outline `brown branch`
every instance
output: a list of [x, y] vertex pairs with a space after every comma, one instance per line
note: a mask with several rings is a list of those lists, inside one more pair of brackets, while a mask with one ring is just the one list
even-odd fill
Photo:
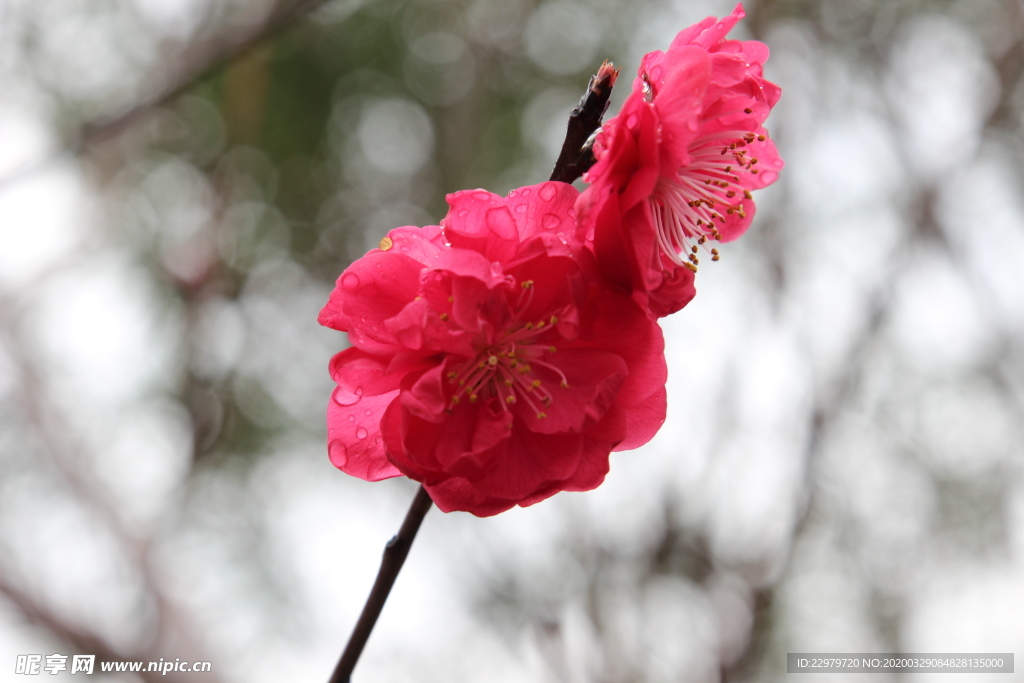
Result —
[[570, 115], [565, 139], [561, 151], [549, 180], [570, 183], [583, 175], [595, 162], [590, 143], [590, 138], [601, 125], [603, 116], [608, 106], [612, 89], [620, 71], [611, 62], [605, 61], [596, 74], [591, 79], [586, 92]]
[[381, 612], [392, 587], [405, 560], [425, 515], [432, 505], [432, 499], [421, 485], [412, 503], [398, 534], [387, 543], [376, 580], [346, 647], [328, 683], [349, 683], [351, 675]]

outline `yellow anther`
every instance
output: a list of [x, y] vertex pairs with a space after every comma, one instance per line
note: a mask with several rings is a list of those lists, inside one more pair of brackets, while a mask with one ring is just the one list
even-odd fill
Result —
[[514, 395], [510, 395], [505, 398], [505, 402], [508, 404], [512, 404], [516, 403], [516, 399]]
[[557, 324], [559, 320], [557, 316], [553, 315], [552, 314], [549, 321], [551, 325], [553, 325]]
[[447, 321], [449, 318], [449, 316], [445, 313], [441, 313], [440, 315], [440, 319], [443, 321]]
[[562, 380], [560, 384], [561, 388], [563, 388], [564, 389], [569, 387], [569, 386], [567, 382], [568, 381]]
[[449, 296], [447, 299], [448, 303], [452, 303], [454, 302], [454, 298], [453, 296]]
[[457, 405], [460, 401], [459, 397], [452, 397], [452, 399], [451, 400], [453, 405]]
[[390, 237], [384, 236], [380, 241], [379, 246], [380, 250], [385, 251], [389, 250], [393, 245], [393, 241]]
[[469, 396], [469, 399], [471, 403], [475, 403], [478, 399], [478, 395], [474, 393]]
[[551, 353], [555, 353], [557, 350], [557, 348], [556, 347], [552, 345], [553, 346], [549, 346], [547, 350]]
[[539, 329], [544, 327], [546, 323], [544, 322], [546, 321], [541, 320], [536, 324], [536, 328]]
[[531, 383], [534, 388], [540, 387], [541, 383], [540, 379], [536, 379]]
[[492, 355], [488, 358], [488, 363], [492, 366], [494, 366], [498, 364], [498, 360], [499, 360], [496, 356]]
[[512, 379], [505, 379], [504, 382], [505, 386], [511, 387], [513, 384], [514, 383]]
[[531, 280], [526, 280], [521, 283], [521, 287], [525, 289], [529, 289], [533, 287], [535, 281]]
[[542, 419], [547, 417], [546, 413], [542, 412], [538, 412], [536, 415], [538, 419]]

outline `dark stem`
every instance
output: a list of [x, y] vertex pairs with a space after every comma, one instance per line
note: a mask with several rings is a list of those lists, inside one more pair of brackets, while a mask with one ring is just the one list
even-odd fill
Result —
[[577, 106], [570, 115], [565, 139], [559, 156], [549, 180], [570, 183], [583, 175], [595, 162], [591, 147], [591, 137], [600, 126], [604, 114], [608, 107], [611, 91], [619, 72], [612, 63], [606, 61], [591, 79], [586, 92]]
[[372, 589], [343, 653], [328, 683], [349, 683], [351, 675], [365, 646], [399, 572], [402, 567], [425, 515], [432, 505], [432, 501], [425, 489], [421, 486], [414, 499], [399, 531], [386, 545], [380, 568]]

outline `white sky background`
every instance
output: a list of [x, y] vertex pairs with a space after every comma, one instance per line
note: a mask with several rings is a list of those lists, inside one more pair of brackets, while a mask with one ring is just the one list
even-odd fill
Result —
[[[965, 3], [955, 3], [949, 16], [924, 15], [908, 23], [893, 53], [883, 56], [884, 83], [796, 19], [773, 25], [768, 74], [785, 92], [769, 126], [788, 164], [779, 183], [758, 195], [759, 220], [716, 266], [701, 269], [695, 303], [664, 323], [669, 367], [669, 419], [658, 437], [642, 450], [614, 455], [608, 482], [590, 494], [569, 494], [488, 520], [431, 511], [357, 671], [359, 681], [467, 680], [553, 681], [562, 656], [571, 681], [594, 681], [604, 643], [585, 619], [571, 539], [588, 539], [629, 557], [649, 543], [667, 495], [684, 524], [705, 534], [718, 571], [709, 586], [664, 580], [608, 596], [623, 654], [649, 681], [717, 681], [718, 653], [744, 645], [755, 590], [776, 583], [777, 652], [886, 651], [893, 645], [875, 616], [880, 602], [899, 612], [903, 652], [1024, 652], [1024, 503], [1021, 473], [1021, 435], [1024, 224], [1016, 159], [1021, 142], [982, 134], [998, 95], [997, 79], [982, 41], [964, 20]], [[0, 189], [0, 416], [10, 426], [26, 415], [26, 371], [56, 412], [42, 418], [47, 437], [0, 427], [0, 570], [50, 609], [129, 650], [139, 627], [144, 580], [108, 524], [73, 493], [76, 475], [95, 488], [127, 534], [154, 539], [148, 550], [153, 579], [176, 601], [221, 681], [325, 680], [373, 581], [383, 544], [396, 531], [415, 488], [406, 481], [360, 483], [330, 468], [322, 436], [299, 430], [265, 447], [266, 457], [245, 476], [210, 471], [187, 480], [192, 438], [188, 415], [171, 399], [168, 369], [181, 362], [184, 339], [199, 343], [204, 371], [214, 378], [235, 367], [253, 376], [279, 378], [276, 397], [297, 424], [316, 423], [330, 393], [327, 361], [342, 337], [314, 323], [328, 292], [282, 252], [262, 253], [239, 302], [213, 301], [195, 322], [164, 300], [97, 188], [94, 171], [66, 158]], [[157, 51], [141, 37], [111, 43], [106, 37], [125, 17], [94, 26], [86, 3], [64, 3], [76, 11], [32, 9], [11, 0], [0, 15], [44, 14], [56, 35], [91, 35], [91, 40], [49, 42], [34, 74], [10, 44], [0, 52], [0, 178], [56, 149], [46, 88], [67, 89], [87, 53], [93, 75], [80, 88], [90, 109], [124, 92], [123, 78], [152, 68]], [[433, 132], [420, 104], [374, 101], [335, 143], [375, 173], [421, 164], [433, 153]], [[498, 625], [473, 604], [500, 572], [557, 599], [550, 617], [563, 625], [564, 649], [551, 656], [537, 630]], [[845, 408], [830, 426], [810, 471], [814, 492], [807, 521], [793, 541], [807, 501], [804, 482], [810, 410], [832, 399], [877, 297], [891, 306]], [[206, 178], [178, 161], [150, 170], [176, 191], [169, 208], [153, 203], [154, 224], [167, 245], [185, 245], [208, 218]], [[598, 31], [607, 24], [607, 7], [557, 0], [526, 15], [526, 56], [554, 72], [576, 70], [573, 59], [601, 60], [582, 32], [560, 57], [540, 33], [579, 13]], [[556, 88], [539, 93], [523, 115], [539, 167], [509, 170], [509, 179], [538, 182], [560, 142], [560, 122], [537, 126], [577, 97]], [[666, 46], [676, 30], [730, 5], [709, 2], [648, 9], [624, 77], [643, 51]], [[0, 599], [0, 671], [13, 666], [16, 654], [71, 652]], [[124, 15], [183, 41], [197, 28], [205, 10], [193, 0], [141, 1]], [[907, 200], [924, 186], [936, 195], [936, 228], [957, 255], [952, 260], [937, 239], [908, 247]], [[988, 512], [962, 508], [937, 481], [994, 496]], [[382, 204], [370, 210], [381, 230], [422, 208]], [[276, 600], [245, 562], [252, 548], [288, 599]], [[408, 139], [389, 155], [380, 122], [390, 122]], [[986, 369], [1011, 385], [1016, 405], [994, 389]], [[784, 264], [785, 282], [776, 290], [772, 259]], [[853, 18], [828, 14], [838, 32]]]

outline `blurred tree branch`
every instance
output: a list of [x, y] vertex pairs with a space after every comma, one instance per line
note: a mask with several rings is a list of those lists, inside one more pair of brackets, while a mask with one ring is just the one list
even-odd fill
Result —
[[18, 335], [18, 313], [13, 299], [0, 291], [0, 343], [17, 368], [14, 380], [26, 421], [39, 440], [42, 454], [70, 490], [77, 502], [94, 514], [117, 540], [140, 578], [145, 595], [153, 604], [154, 626], [148, 638], [140, 639], [135, 652], [120, 655], [100, 636], [69, 624], [58, 614], [37, 601], [13, 582], [8, 572], [0, 571], [0, 590], [27, 619], [50, 630], [55, 636], [87, 654], [96, 654], [102, 661], [155, 660], [169, 653], [171, 646], [186, 659], [197, 661], [206, 659], [201, 646], [192, 633], [176, 602], [167, 594], [150, 561], [150, 550], [158, 531], [143, 536], [129, 528], [108, 492], [89, 468], [88, 452], [74, 432], [73, 422], [64, 417], [47, 392], [45, 382], [27, 342]]
[[0, 179], [0, 191], [43, 170], [63, 157], [80, 154], [90, 147], [117, 136], [137, 122], [153, 109], [174, 100], [199, 81], [271, 38], [294, 22], [326, 4], [329, 0], [294, 0], [278, 3], [262, 22], [232, 30], [189, 45], [173, 60], [174, 66], [164, 76], [162, 85], [140, 100], [116, 113], [82, 124], [59, 149], [39, 161], [26, 163]]

